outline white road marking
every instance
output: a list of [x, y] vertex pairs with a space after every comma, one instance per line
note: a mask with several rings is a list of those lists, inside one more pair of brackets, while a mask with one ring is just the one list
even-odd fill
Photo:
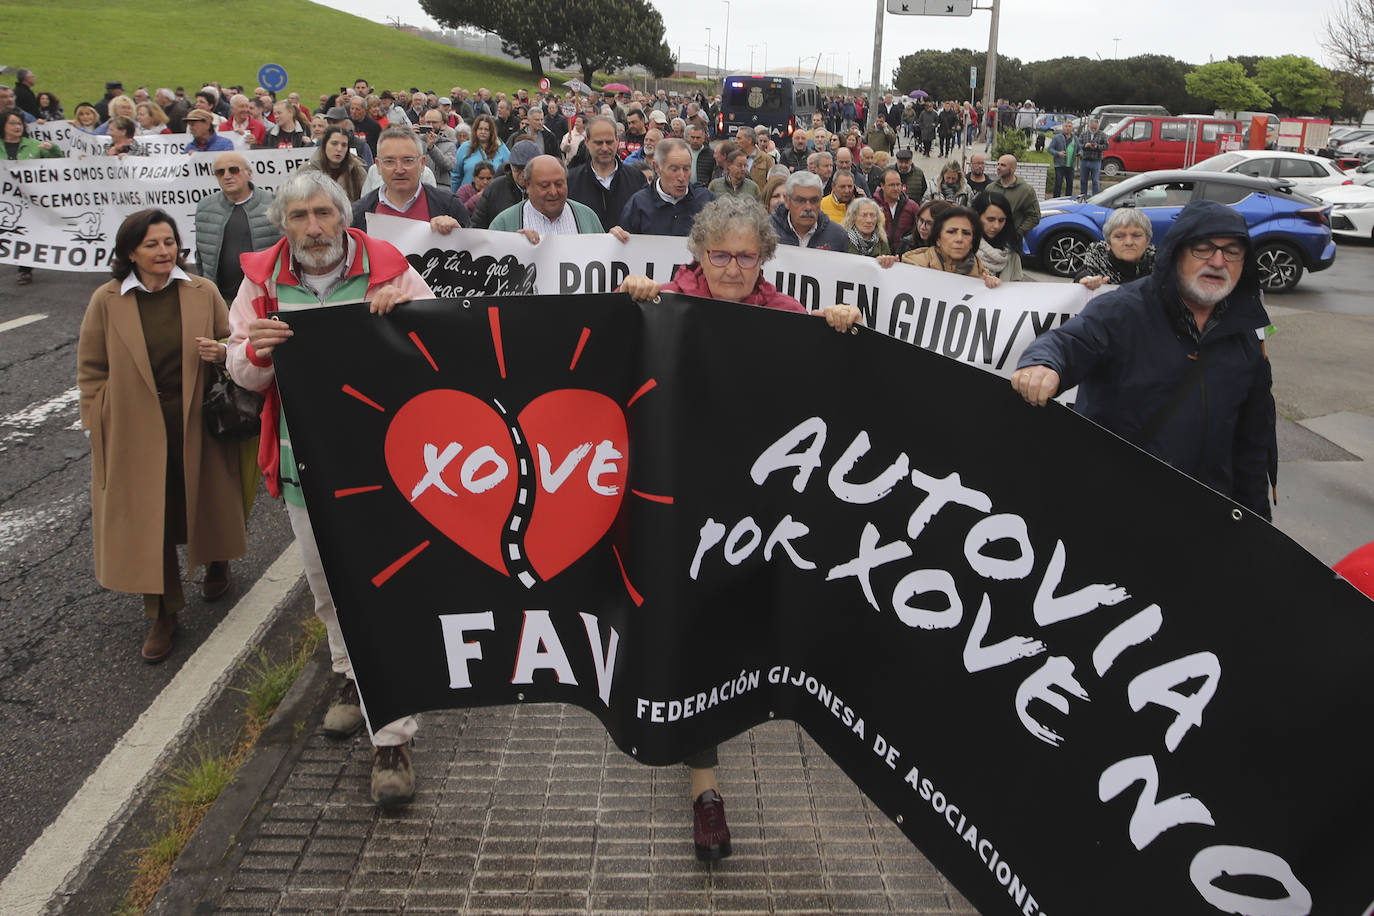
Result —
[[66, 519], [75, 513], [78, 502], [85, 502], [84, 490], [78, 494], [73, 494], [41, 507], [30, 509], [17, 509], [0, 512], [0, 557], [34, 534], [66, 529]]
[[0, 440], [0, 451], [6, 450], [10, 444], [32, 438], [39, 427], [49, 418], [75, 408], [79, 402], [80, 393], [78, 388], [74, 387], [48, 399], [30, 404], [18, 411], [0, 418], [0, 427], [10, 428]]
[[46, 319], [48, 316], [45, 314], [32, 314], [0, 323], [0, 333], [15, 329]]
[[303, 574], [299, 550], [293, 541], [208, 637], [91, 774], [57, 818], [44, 831], [0, 885], [0, 912], [7, 914], [37, 914], [74, 877], [88, 858], [105, 850], [134, 804], [143, 796], [149, 774], [178, 742], [183, 732], [196, 726], [199, 710], [220, 692], [239, 662], [254, 650], [274, 611]]

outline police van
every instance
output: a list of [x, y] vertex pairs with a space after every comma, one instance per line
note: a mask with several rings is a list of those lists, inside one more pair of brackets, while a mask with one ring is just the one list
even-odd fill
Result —
[[721, 138], [732, 136], [742, 127], [756, 128], [761, 125], [766, 127], [776, 136], [788, 137], [797, 130], [809, 128], [812, 113], [820, 111], [820, 92], [818, 84], [810, 79], [762, 75], [730, 75], [722, 80], [720, 109], [716, 119], [716, 135]]

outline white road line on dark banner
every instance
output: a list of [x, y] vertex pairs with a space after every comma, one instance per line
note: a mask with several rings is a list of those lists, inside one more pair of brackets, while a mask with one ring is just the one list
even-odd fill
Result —
[[201, 708], [219, 693], [239, 661], [253, 651], [276, 609], [303, 573], [299, 550], [293, 541], [208, 637], [91, 774], [57, 818], [44, 831], [0, 885], [0, 912], [7, 914], [37, 914], [73, 878], [86, 859], [105, 850], [135, 802], [141, 797], [145, 781], [185, 731], [196, 726]]
[[0, 451], [6, 450], [10, 444], [32, 438], [38, 428], [50, 417], [75, 408], [79, 401], [79, 388], [73, 387], [49, 399], [30, 404], [20, 410], [0, 418], [0, 428], [5, 428], [5, 432], [0, 438]]
[[32, 314], [7, 321], [0, 322], [0, 333], [19, 328], [45, 319], [49, 316], [45, 314]]

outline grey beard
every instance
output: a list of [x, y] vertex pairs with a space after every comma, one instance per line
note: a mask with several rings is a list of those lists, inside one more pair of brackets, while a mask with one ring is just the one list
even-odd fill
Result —
[[1212, 293], [1207, 292], [1192, 280], [1184, 280], [1180, 278], [1180, 286], [1182, 294], [1187, 300], [1201, 307], [1208, 308], [1214, 307], [1228, 296], [1234, 289], [1236, 284], [1232, 282], [1227, 284], [1224, 288]]
[[299, 247], [292, 245], [292, 255], [303, 266], [316, 269], [323, 269], [335, 265], [344, 255], [344, 240], [342, 234], [326, 245], [310, 247], [306, 247], [309, 243], [304, 243]]

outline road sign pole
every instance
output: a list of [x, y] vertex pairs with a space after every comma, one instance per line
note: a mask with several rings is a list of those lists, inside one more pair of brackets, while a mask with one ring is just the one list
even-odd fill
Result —
[[880, 89], [879, 75], [881, 71], [882, 44], [884, 19], [886, 10], [885, 0], [877, 0], [875, 16], [875, 34], [872, 66], [866, 115], [868, 124], [874, 124]]
[[[995, 108], [996, 98], [997, 55], [999, 15], [999, 0], [992, 0], [989, 45], [986, 64], [986, 72], [984, 96], [984, 119], [986, 119], [987, 113]], [[996, 129], [997, 121], [994, 116], [992, 131]]]

